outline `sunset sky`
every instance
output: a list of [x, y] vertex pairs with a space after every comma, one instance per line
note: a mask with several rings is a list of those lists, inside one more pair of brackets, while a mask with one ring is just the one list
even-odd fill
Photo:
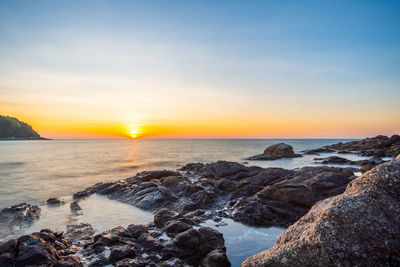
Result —
[[143, 138], [272, 138], [357, 137], [400, 133], [400, 1], [258, 1], [6, 1], [0, 0], [0, 114], [16, 117], [30, 124], [43, 136], [53, 138], [122, 138], [132, 135]]

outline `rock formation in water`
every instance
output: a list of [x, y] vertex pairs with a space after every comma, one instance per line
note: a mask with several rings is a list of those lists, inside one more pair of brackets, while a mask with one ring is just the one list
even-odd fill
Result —
[[0, 239], [14, 232], [14, 229], [17, 230], [26, 226], [30, 225], [36, 221], [40, 216], [41, 209], [37, 206], [25, 203], [22, 203], [6, 208], [0, 211]]
[[26, 139], [31, 140], [46, 139], [41, 137], [40, 136], [37, 132], [33, 130], [31, 126], [26, 123], [19, 120], [15, 118], [6, 116], [1, 116], [0, 114], [0, 139], [14, 140], [15, 139], [19, 140], [21, 139], [25, 140]]
[[380, 135], [372, 138], [366, 138], [360, 141], [354, 141], [342, 143], [335, 144], [323, 147], [323, 148], [333, 150], [340, 152], [347, 152], [356, 153], [365, 156], [390, 157], [396, 157], [400, 152], [400, 135], [394, 135], [390, 137]]
[[343, 194], [323, 200], [314, 205], [308, 213], [284, 232], [277, 240], [275, 246], [265, 251], [250, 257], [241, 265], [245, 267], [254, 266], [400, 266], [400, 155], [394, 160], [380, 165], [351, 182]]
[[293, 147], [287, 144], [283, 143], [277, 143], [279, 144], [274, 144], [266, 148], [262, 154], [257, 155], [247, 158], [247, 160], [275, 160], [283, 158], [288, 158], [301, 157], [302, 155], [294, 153]]
[[354, 178], [352, 171], [342, 168], [338, 168], [321, 166], [317, 167], [307, 167], [297, 170], [287, 170], [280, 168], [247, 167], [238, 163], [221, 161], [209, 164], [195, 163], [188, 164], [176, 172], [172, 171], [149, 171], [140, 173], [133, 177], [118, 182], [100, 183], [74, 195], [76, 200], [94, 193], [98, 193], [123, 202], [148, 210], [156, 210], [160, 208], [168, 208], [199, 221], [203, 221], [208, 219], [226, 217], [249, 225], [264, 226], [287, 226], [293, 223], [306, 213], [313, 204], [322, 199], [343, 193], [347, 184]]

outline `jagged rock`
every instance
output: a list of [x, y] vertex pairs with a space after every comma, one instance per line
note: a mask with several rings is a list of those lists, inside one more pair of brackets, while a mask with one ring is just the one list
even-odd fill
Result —
[[83, 209], [79, 206], [79, 205], [77, 201], [73, 201], [75, 202], [70, 203], [70, 208], [72, 212], [77, 212]]
[[67, 230], [66, 228], [65, 236], [73, 240], [89, 240], [94, 235], [95, 231], [93, 227], [89, 224], [85, 223], [79, 223], [81, 224], [73, 225], [67, 225]]
[[0, 244], [0, 266], [64, 266], [77, 267], [83, 265], [77, 256], [71, 253], [70, 249], [71, 247], [69, 240], [65, 239], [62, 234], [56, 233], [49, 230], [43, 230], [40, 232], [22, 236], [17, 239], [12, 239], [4, 243]]
[[12, 233], [14, 228], [22, 228], [30, 225], [34, 222], [39, 219], [41, 210], [38, 206], [32, 205], [25, 203], [21, 203], [1, 210], [0, 215], [0, 239], [6, 236], [10, 233]]
[[313, 149], [302, 151], [304, 154], [314, 154], [325, 153], [329, 153], [334, 152], [334, 150], [326, 148], [316, 148], [318, 149]]
[[[196, 266], [203, 264], [202, 266], [230, 266], [229, 260], [226, 256], [226, 250], [222, 234], [217, 231], [207, 227], [202, 227], [195, 229], [186, 222], [186, 218], [171, 211], [164, 209], [154, 216], [154, 222], [145, 226], [141, 225], [131, 225], [126, 229], [122, 227], [115, 228], [95, 236], [92, 242], [85, 245], [80, 253], [85, 259], [88, 265], [103, 265], [112, 264], [116, 266], [135, 266], [139, 264], [142, 266]], [[166, 225], [165, 232], [170, 226], [179, 231], [173, 239], [165, 238], [162, 234], [164, 230], [158, 226]], [[182, 223], [179, 227], [175, 227], [178, 223]]]
[[316, 158], [313, 160], [320, 161], [321, 164], [351, 164], [352, 161], [345, 158], [340, 157], [336, 156], [329, 156], [331, 157], [321, 158]]
[[390, 138], [386, 136], [381, 135], [371, 138], [366, 138], [360, 141], [354, 141], [343, 143], [342, 142], [328, 146], [322, 148], [331, 149], [337, 151], [344, 151], [355, 152], [360, 154], [364, 156], [392, 157], [394, 157], [400, 153], [400, 135], [394, 135]]
[[[340, 168], [323, 166], [315, 167], [308, 167], [297, 170], [287, 170], [280, 168], [273, 168], [247, 167], [241, 164], [233, 162], [217, 161], [219, 162], [205, 164], [199, 163], [187, 164], [171, 176], [169, 172], [143, 172], [134, 177], [122, 181], [93, 185], [79, 194], [85, 196], [93, 193], [104, 194], [111, 198], [146, 209], [160, 210], [156, 213], [155, 222], [158, 227], [165, 227], [167, 222], [179, 218], [180, 214], [190, 214], [191, 221], [189, 225], [213, 218], [227, 217], [250, 225], [265, 226], [286, 226], [294, 222], [306, 213], [313, 203], [321, 199], [342, 193], [353, 175], [352, 171], [345, 168]], [[211, 212], [198, 216], [191, 212], [203, 209]], [[342, 177], [345, 184], [338, 183], [337, 177]], [[321, 180], [318, 185], [318, 181], [311, 182], [315, 176]], [[324, 176], [334, 181], [324, 181]], [[326, 175], [317, 176], [321, 173], [326, 173]], [[147, 177], [145, 183], [142, 177]]]
[[241, 265], [245, 267], [250, 266], [396, 266], [400, 265], [400, 219], [398, 215], [400, 211], [400, 155], [395, 160], [380, 165], [351, 182], [343, 194], [323, 200], [314, 205], [309, 212], [298, 221], [287, 229], [277, 240], [275, 246], [265, 251], [250, 257]]
[[60, 200], [57, 198], [49, 198], [46, 202], [47, 205], [52, 206], [57, 206], [64, 205], [65, 203], [65, 202]]

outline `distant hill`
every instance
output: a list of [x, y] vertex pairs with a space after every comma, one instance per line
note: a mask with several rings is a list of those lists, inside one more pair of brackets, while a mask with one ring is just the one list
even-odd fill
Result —
[[6, 116], [1, 116], [0, 114], [0, 139], [15, 140], [24, 140], [28, 139], [30, 140], [47, 139], [40, 137], [40, 136], [37, 132], [33, 130], [31, 126], [26, 123], [19, 120], [15, 118]]

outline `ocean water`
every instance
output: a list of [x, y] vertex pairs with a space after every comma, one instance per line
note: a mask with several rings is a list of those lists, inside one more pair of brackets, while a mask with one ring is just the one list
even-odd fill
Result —
[[[265, 148], [272, 144], [282, 142], [292, 145], [296, 152], [350, 140], [328, 139], [268, 139], [266, 140], [49, 140], [27, 141], [0, 141], [0, 209], [15, 204], [23, 202], [39, 205], [42, 210], [40, 219], [32, 225], [19, 229], [0, 229], [0, 241], [16, 236], [46, 228], [58, 231], [65, 231], [67, 224], [90, 223], [98, 233], [117, 226], [127, 226], [131, 224], [144, 224], [153, 220], [153, 213], [102, 196], [94, 195], [81, 201], [82, 212], [75, 214], [70, 211], [69, 204], [72, 200], [72, 194], [96, 183], [121, 179], [133, 176], [138, 172], [145, 170], [175, 169], [191, 162], [214, 162], [218, 160], [234, 161], [248, 165], [255, 165], [263, 167], [279, 167], [291, 169], [307, 166], [317, 166], [313, 158], [331, 156], [331, 152], [319, 155], [307, 155], [303, 157], [270, 161], [246, 161], [246, 157], [262, 153]], [[210, 221], [203, 224], [215, 228], [224, 234], [227, 254], [233, 266], [240, 266], [241, 262], [249, 256], [267, 249], [273, 245], [276, 239], [285, 229], [276, 227], [264, 228], [249, 227], [225, 218], [226, 225], [217, 227], [214, 222]], [[47, 207], [44, 203], [49, 197], [59, 197], [67, 204], [57, 207]], [[364, 159], [364, 157], [344, 154], [339, 156], [355, 160]]]
[[[0, 141], [0, 209], [21, 202], [28, 202], [34, 204], [39, 204], [51, 197], [68, 196], [98, 182], [117, 180], [135, 175], [138, 171], [161, 169], [175, 169], [191, 162], [213, 162], [219, 160], [233, 161], [266, 167], [274, 166], [291, 169], [308, 165], [316, 165], [313, 161], [314, 155], [309, 155], [301, 158], [285, 159], [274, 161], [246, 161], [245, 158], [253, 155], [262, 153], [267, 146], [279, 142], [284, 142], [293, 146], [296, 152], [348, 140], [316, 139], [305, 140], [301, 139], [275, 140], [270, 139], [266, 140], [48, 140], [26, 141]], [[360, 157], [352, 155], [341, 155], [348, 158], [357, 159]]]

